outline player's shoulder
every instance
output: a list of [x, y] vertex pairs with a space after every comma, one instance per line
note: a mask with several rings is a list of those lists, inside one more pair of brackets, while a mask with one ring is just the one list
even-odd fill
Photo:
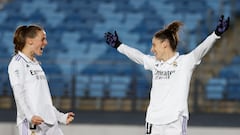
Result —
[[18, 63], [22, 62], [22, 58], [23, 59], [21, 55], [19, 54], [17, 54], [13, 56], [11, 60], [11, 62]]
[[155, 62], [156, 58], [157, 57], [150, 55], [144, 55], [144, 58], [150, 60], [154, 60]]
[[26, 64], [26, 62], [23, 57], [19, 54], [17, 54], [13, 56], [10, 62], [9, 66], [20, 66], [24, 64], [25, 62]]

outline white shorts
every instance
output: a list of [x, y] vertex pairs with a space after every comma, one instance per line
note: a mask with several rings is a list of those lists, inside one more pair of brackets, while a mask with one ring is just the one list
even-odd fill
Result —
[[33, 130], [30, 130], [29, 122], [25, 119], [23, 122], [18, 125], [19, 135], [31, 135], [32, 132], [35, 132], [35, 135], [63, 135], [63, 133], [61, 129], [59, 128], [58, 123], [57, 123], [53, 125], [48, 125], [44, 123], [41, 124], [35, 127], [37, 128]]
[[145, 126], [146, 128], [146, 135], [186, 135], [187, 125], [187, 118], [183, 116], [180, 116], [178, 120], [175, 121], [168, 124], [160, 125], [155, 125], [147, 122]]

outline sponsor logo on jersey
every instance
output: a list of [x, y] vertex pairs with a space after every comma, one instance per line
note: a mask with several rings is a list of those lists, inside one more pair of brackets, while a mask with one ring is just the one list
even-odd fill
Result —
[[46, 80], [46, 79], [45, 75], [44, 75], [42, 70], [30, 70], [30, 74], [33, 76], [36, 76], [36, 79], [39, 80]]
[[171, 77], [175, 72], [175, 70], [171, 70], [173, 71], [156, 71], [154, 74], [154, 78], [155, 80], [164, 79], [170, 79]]

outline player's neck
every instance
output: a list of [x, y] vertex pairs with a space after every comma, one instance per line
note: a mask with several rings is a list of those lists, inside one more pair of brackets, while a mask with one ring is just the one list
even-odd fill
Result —
[[163, 59], [164, 62], [170, 59], [175, 56], [175, 53], [177, 52], [173, 51], [167, 51], [169, 52], [165, 53], [165, 55]]
[[34, 53], [33, 52], [26, 49], [23, 49], [22, 52], [24, 54], [31, 60], [34, 61]]

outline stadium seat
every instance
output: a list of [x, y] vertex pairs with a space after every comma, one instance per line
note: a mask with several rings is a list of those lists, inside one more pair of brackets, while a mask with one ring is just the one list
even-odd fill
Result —
[[220, 100], [224, 99], [224, 95], [227, 82], [226, 79], [222, 78], [213, 78], [209, 80], [206, 86], [206, 98], [210, 100]]
[[220, 70], [219, 75], [221, 77], [228, 78], [226, 79], [231, 78], [239, 78], [240, 77], [239, 72], [239, 68], [236, 64], [236, 66], [232, 65], [228, 66], [227, 66]]
[[0, 45], [4, 46], [9, 48], [7, 50], [9, 51], [4, 53], [11, 54], [13, 53], [13, 47], [12, 49], [13, 44], [12, 39], [13, 41], [13, 33], [9, 31], [5, 31], [4, 33], [3, 31], [1, 42], [4, 43]]
[[83, 75], [79, 74], [77, 75], [76, 76], [75, 87], [75, 91], [76, 97], [87, 97], [87, 95], [89, 88], [89, 84], [91, 83], [90, 81], [90, 77], [88, 76]]
[[230, 79], [228, 80], [228, 84], [226, 90], [227, 90], [226, 92], [226, 96], [228, 100], [240, 100], [240, 78], [236, 79]]
[[129, 87], [127, 84], [121, 83], [110, 83], [109, 86], [110, 84], [108, 92], [110, 98], [126, 98], [128, 97]]
[[88, 88], [88, 84], [79, 82], [76, 82], [75, 96], [78, 97], [86, 97], [87, 95]]
[[145, 77], [139, 77], [141, 78], [137, 78], [136, 81], [136, 93], [135, 91], [136, 95], [135, 93], [136, 98], [143, 99], [149, 98], [150, 94], [149, 96], [150, 88], [150, 87], [146, 79], [142, 79]]
[[91, 83], [102, 83], [104, 85], [108, 85], [110, 81], [110, 76], [108, 75], [101, 75], [95, 74], [97, 75], [92, 75], [90, 78]]
[[109, 84], [108, 91], [110, 99], [111, 98], [124, 98], [128, 97], [128, 93], [130, 89], [131, 79], [131, 77], [129, 76], [121, 76], [113, 75], [111, 78], [111, 80]]
[[[116, 0], [112, 1], [106, 0], [99, 1], [89, 0], [24, 0], [20, 1], [12, 1], [4, 6], [0, 14], [0, 31], [1, 40], [0, 55], [1, 59], [5, 59], [9, 58], [13, 52], [12, 43], [13, 32], [16, 26], [22, 24], [26, 25], [35, 22], [39, 23], [45, 27], [48, 35], [48, 45], [45, 50], [46, 55], [38, 57], [43, 63], [43, 68], [48, 76], [59, 74], [69, 78], [73, 75], [80, 74], [76, 85], [76, 95], [80, 97], [106, 97], [104, 90], [106, 85], [109, 89], [110, 97], [123, 98], [129, 97], [130, 87], [132, 83], [132, 78], [136, 73], [143, 78], [136, 81], [136, 96], [139, 98], [148, 98], [149, 94], [149, 83], [143, 75], [142, 77], [141, 67], [137, 66], [125, 56], [119, 53], [114, 49], [107, 46], [103, 37], [105, 32], [117, 30], [122, 41], [127, 44], [145, 53], [149, 53], [153, 34], [167, 24], [175, 20], [181, 20], [185, 25], [184, 31], [180, 37], [185, 36], [184, 40], [188, 41], [188, 44], [179, 49], [184, 53], [194, 48], [199, 41], [200, 37], [208, 35], [209, 26], [203, 21], [198, 22], [207, 16], [205, 11], [215, 11], [212, 16], [213, 20], [217, 19], [216, 14], [220, 12], [221, 3], [215, 1], [203, 0], [196, 1], [182, 0], [183, 1], [175, 0], [170, 1], [164, 0], [138, 0], [137, 2], [134, 0]], [[206, 86], [209, 92], [209, 98], [216, 99], [224, 98], [226, 84], [222, 83], [218, 79], [217, 83], [221, 83], [221, 86]], [[237, 66], [223, 68], [219, 73], [219, 77], [225, 79], [240, 77]], [[59, 91], [54, 88], [63, 87], [67, 89], [68, 87], [63, 85], [67, 79], [64, 79], [62, 84], [50, 81], [53, 94], [59, 96], [65, 95], [65, 90]], [[230, 92], [232, 88], [236, 93], [236, 87], [231, 85], [226, 85], [229, 87], [228, 94], [229, 99], [237, 99], [231, 95], [235, 92]], [[227, 13], [231, 10], [228, 1], [224, 1], [223, 13]], [[121, 85], [113, 83], [111, 86], [110, 82], [115, 80], [121, 81]], [[128, 77], [128, 79], [119, 80], [120, 75]], [[92, 82], [97, 83], [96, 86], [88, 86]], [[240, 2], [236, 1], [236, 7], [239, 7]], [[235, 58], [233, 63], [240, 63]], [[50, 60], [53, 64], [44, 63]], [[81, 77], [84, 73], [87, 77]], [[79, 78], [83, 78], [80, 82]], [[196, 31], [199, 31], [198, 36]], [[1, 63], [6, 65], [8, 63]]]
[[34, 12], [36, 12], [38, 7], [35, 5], [34, 7], [32, 2], [23, 2], [20, 6], [18, 5], [20, 8], [21, 6], [20, 13], [27, 18], [31, 16]]
[[55, 64], [51, 64], [43, 63], [42, 67], [48, 76], [49, 75], [61, 75], [62, 72], [61, 71], [59, 67], [59, 65]]
[[93, 83], [89, 84], [89, 92], [88, 90], [89, 95], [88, 96], [92, 98], [103, 98], [105, 96], [105, 92], [104, 85], [103, 83]]
[[71, 92], [69, 90], [69, 83], [64, 81], [65, 80], [60, 77], [62, 76], [48, 76], [48, 81], [50, 89], [50, 91], [53, 97], [59, 97], [70, 96], [71, 94]]
[[240, 55], [236, 56], [233, 58], [231, 63], [234, 64], [239, 64], [240, 62], [240, 56], [238, 56]]
[[7, 17], [7, 15], [8, 17], [7, 12], [0, 12], [0, 23], [3, 23]]

